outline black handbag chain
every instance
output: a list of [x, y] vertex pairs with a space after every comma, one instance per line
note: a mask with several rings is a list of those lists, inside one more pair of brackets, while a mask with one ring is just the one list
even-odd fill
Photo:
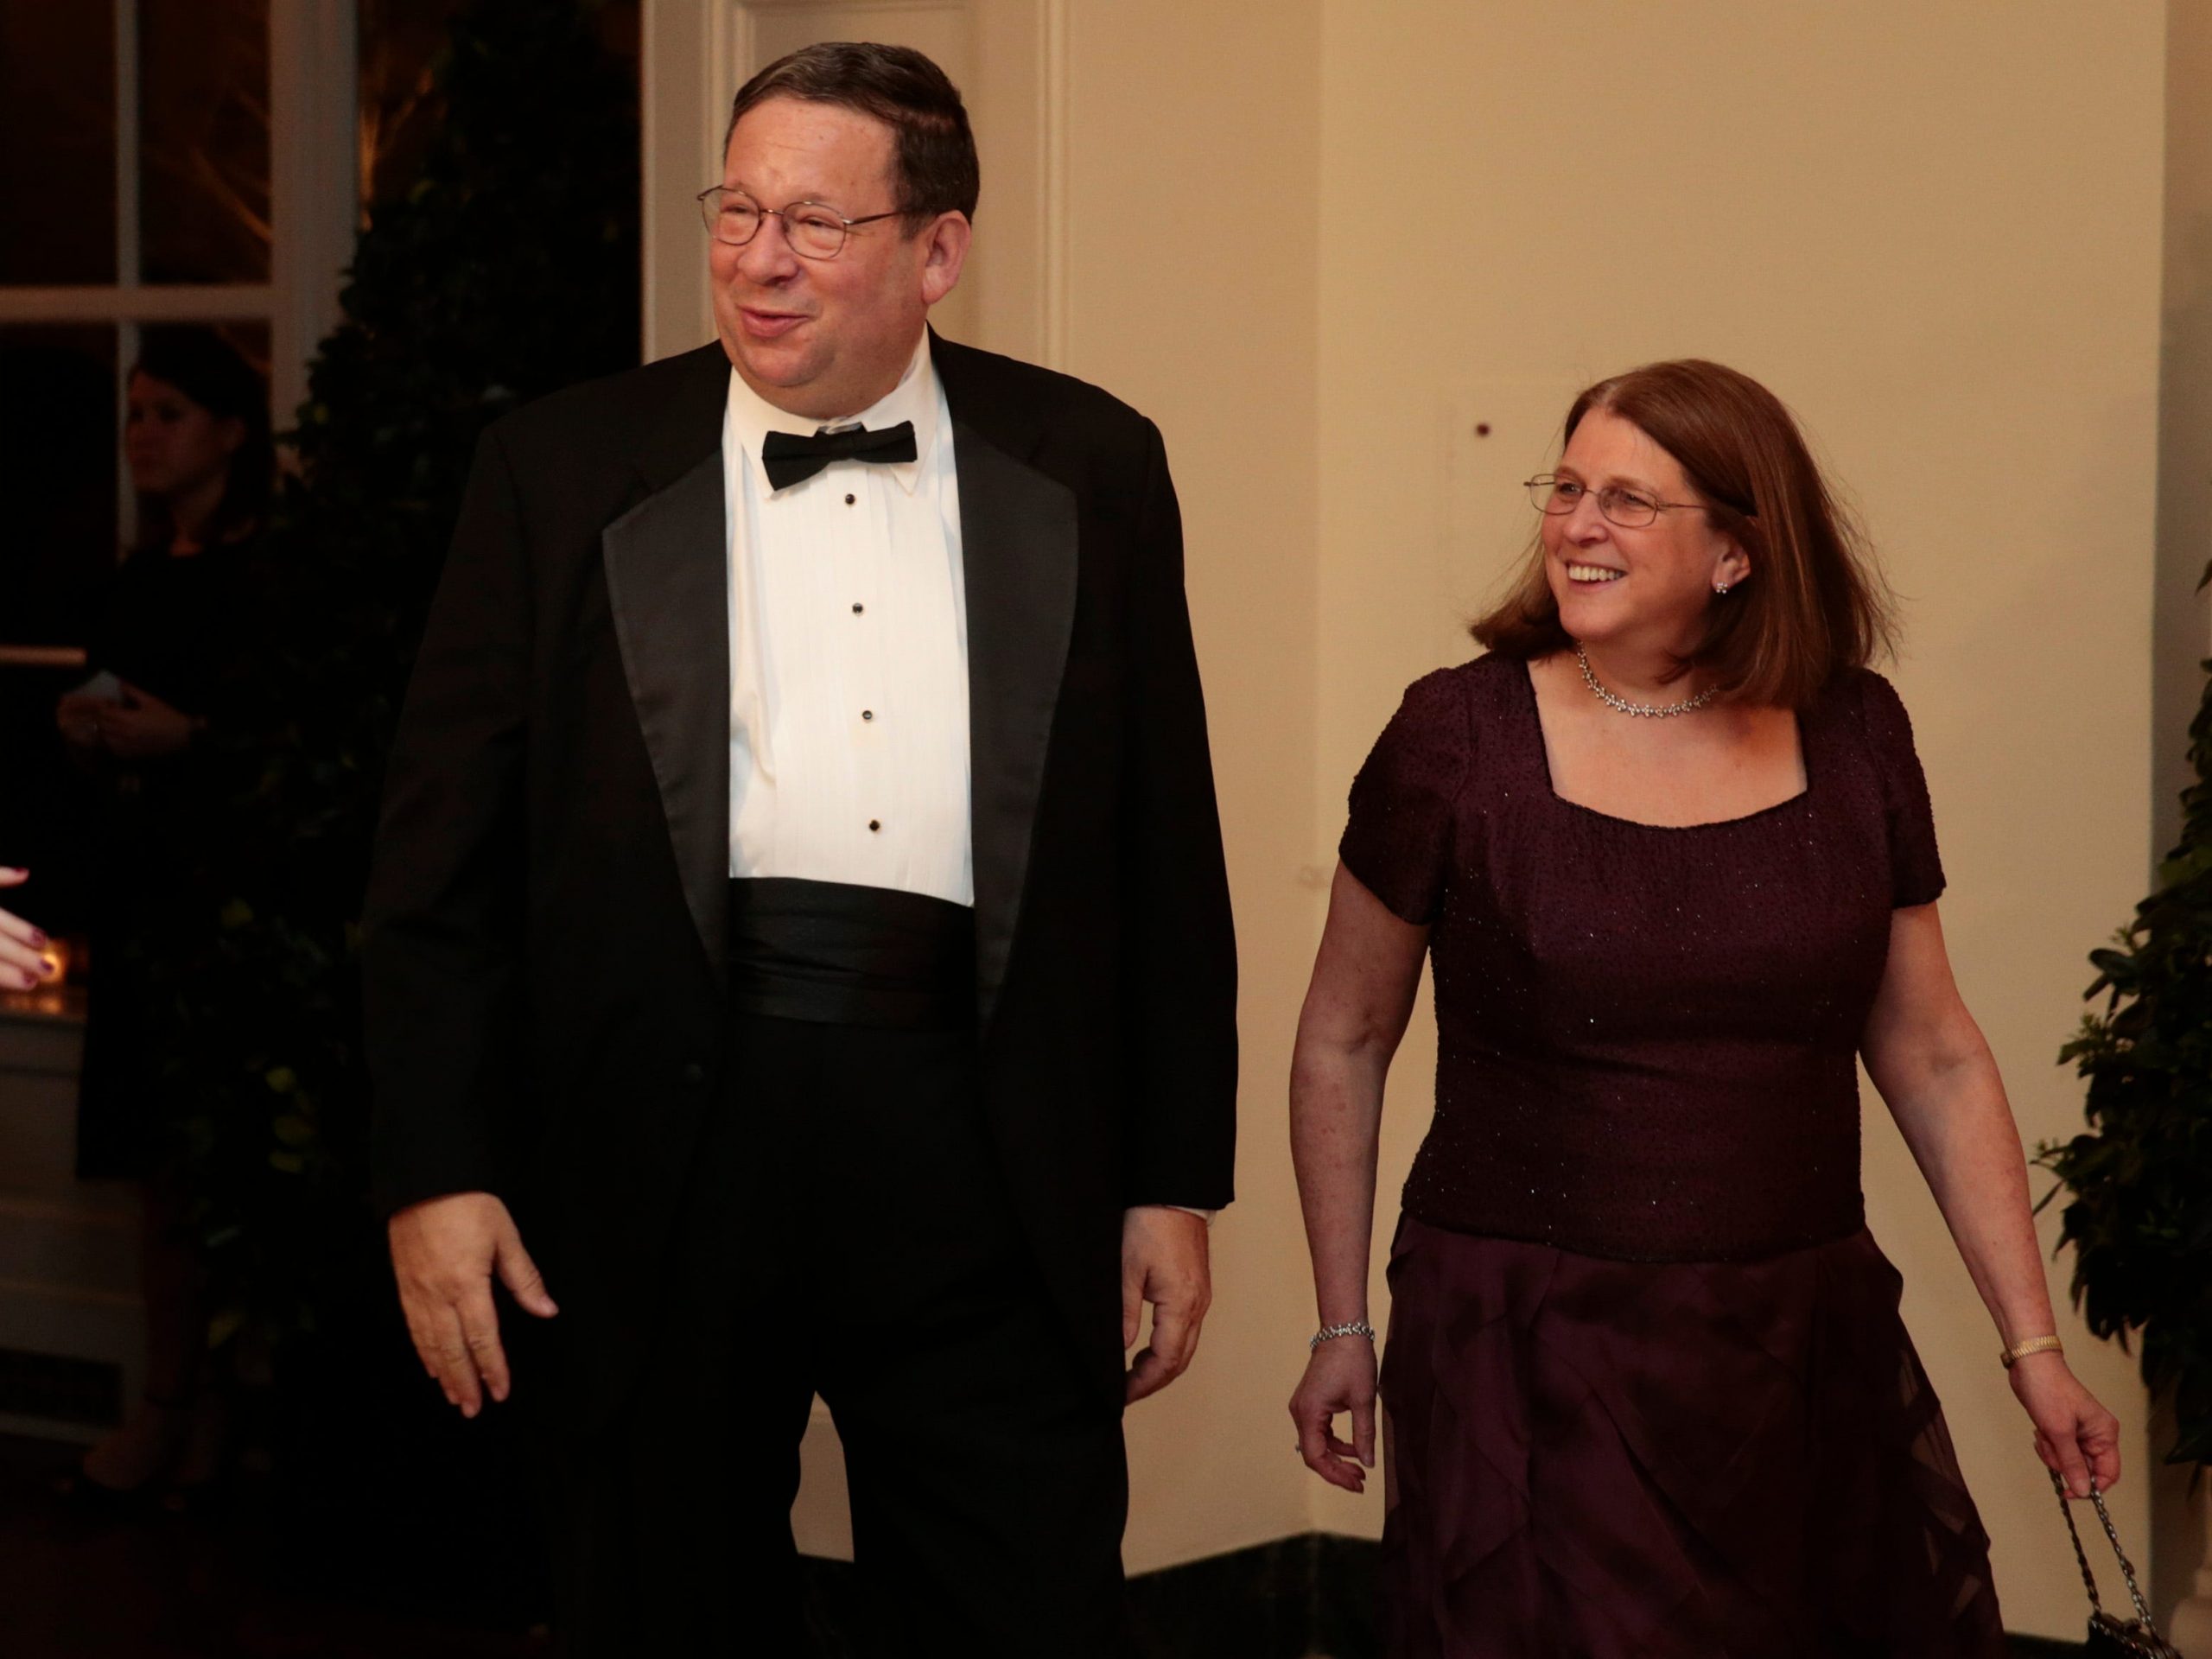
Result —
[[2089, 1653], [2140, 1656], [2144, 1659], [2182, 1659], [2182, 1656], [2157, 1631], [2134, 1569], [2121, 1544], [2100, 1489], [2092, 1479], [2089, 1494], [2121, 1570], [2138, 1616], [2134, 1621], [2122, 1621], [2102, 1609], [2099, 1591], [2082, 1542], [2063, 1481], [2056, 1471], [2050, 1472], [2092, 1609], [2087, 1649]]

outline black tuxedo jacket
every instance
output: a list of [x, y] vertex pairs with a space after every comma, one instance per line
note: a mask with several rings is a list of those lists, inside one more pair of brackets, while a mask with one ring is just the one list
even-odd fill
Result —
[[[549, 1329], [561, 1415], [594, 1419], [623, 1395], [702, 1121], [721, 1103], [730, 741], [721, 425], [730, 365], [718, 344], [548, 397], [496, 423], [482, 441], [392, 753], [364, 924], [377, 1194], [386, 1212], [442, 1193], [485, 1189], [506, 1198], [563, 1312]], [[986, 1111], [1027, 1234], [1086, 1364], [1119, 1399], [1118, 1217], [1135, 1203], [1224, 1206], [1231, 1196], [1236, 1062], [1231, 920], [1197, 667], [1183, 590], [1180, 521], [1159, 433], [1150, 422], [1090, 385], [1014, 360], [934, 340], [957, 449], [969, 635], [978, 1024]]]

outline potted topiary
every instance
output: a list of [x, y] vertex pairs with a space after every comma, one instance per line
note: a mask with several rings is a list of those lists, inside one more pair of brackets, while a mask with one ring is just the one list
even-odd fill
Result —
[[[2056, 1173], [2067, 1196], [2059, 1248], [2074, 1249], [2073, 1297], [2093, 1333], [2138, 1345], [2145, 1383], [2172, 1406], [2176, 1431], [2169, 1463], [2212, 1465], [2212, 678], [2190, 731], [2196, 782], [2184, 791], [2181, 841], [2158, 870], [2154, 889], [2111, 946], [2091, 953], [2097, 976], [2087, 995], [2104, 999], [2061, 1052], [2088, 1081], [2087, 1132], [2039, 1147], [2038, 1164]], [[2212, 1651], [2212, 1561], [2206, 1564], [2196, 1596], [2176, 1611], [2171, 1636], [2186, 1651]]]

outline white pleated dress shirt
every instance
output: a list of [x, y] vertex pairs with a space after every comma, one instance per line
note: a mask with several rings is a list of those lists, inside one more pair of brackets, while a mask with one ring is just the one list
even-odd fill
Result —
[[[972, 906], [974, 894], [965, 612], [958, 493], [950, 414], [925, 335], [899, 385], [880, 402], [844, 419], [821, 423], [776, 410], [731, 371], [723, 435], [731, 668], [730, 874], [734, 877], [785, 877], [904, 890]], [[803, 434], [856, 422], [872, 429], [912, 423], [918, 459], [899, 464], [839, 461], [784, 490], [770, 489], [760, 457], [768, 431]]]
[[[949, 409], [924, 336], [899, 384], [880, 401], [848, 419], [817, 423], [776, 410], [731, 371], [722, 439], [731, 671], [730, 873], [734, 878], [788, 877], [903, 890], [974, 905], [966, 620], [957, 480]], [[877, 429], [912, 421], [918, 459], [893, 464], [839, 461], [782, 491], [770, 490], [760, 457], [765, 435], [856, 423]], [[1208, 1221], [1213, 1212], [1173, 1205]]]

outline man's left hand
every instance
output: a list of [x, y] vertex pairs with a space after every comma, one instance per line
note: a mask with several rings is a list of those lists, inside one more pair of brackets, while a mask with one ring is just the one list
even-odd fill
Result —
[[1136, 1356], [1125, 1378], [1125, 1403], [1132, 1403], [1165, 1388], [1189, 1367], [1211, 1299], [1207, 1225], [1204, 1217], [1184, 1210], [1157, 1205], [1133, 1207], [1124, 1213], [1122, 1253], [1122, 1334], [1125, 1351], [1137, 1341], [1142, 1303], [1150, 1303], [1154, 1310], [1148, 1345]]

